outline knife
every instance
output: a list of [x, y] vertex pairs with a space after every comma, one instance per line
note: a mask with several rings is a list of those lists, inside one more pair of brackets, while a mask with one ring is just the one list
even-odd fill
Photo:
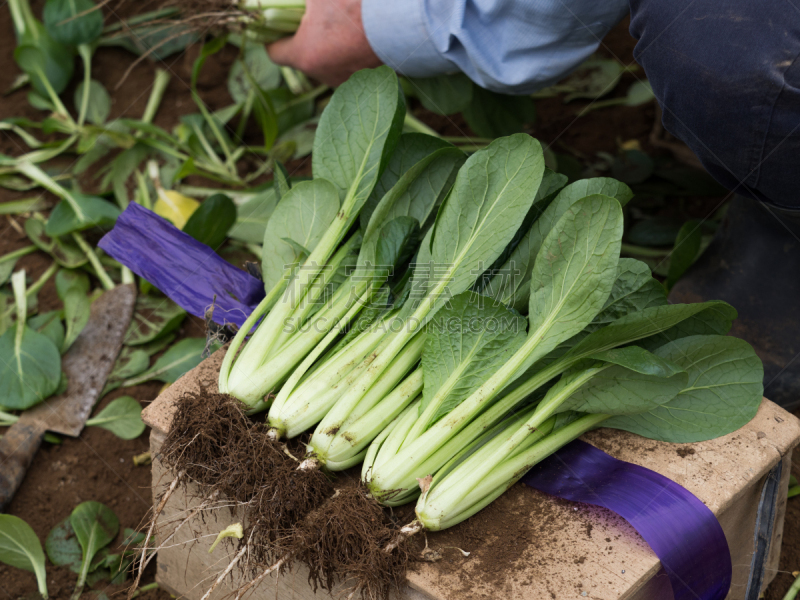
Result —
[[79, 436], [112, 370], [133, 314], [136, 297], [135, 284], [125, 284], [106, 292], [92, 304], [89, 321], [62, 359], [62, 369], [68, 377], [68, 387], [65, 393], [48, 399], [31, 409], [25, 411], [0, 440], [0, 513], [4, 510], [19, 487], [47, 431], [74, 437]]

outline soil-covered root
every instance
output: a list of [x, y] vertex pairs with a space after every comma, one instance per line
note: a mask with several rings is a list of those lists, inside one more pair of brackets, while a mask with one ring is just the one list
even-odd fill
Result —
[[308, 515], [295, 530], [293, 556], [307, 565], [310, 569], [309, 580], [315, 591], [319, 586], [331, 592], [337, 583], [353, 584], [363, 600], [388, 599], [392, 587], [399, 589], [404, 582], [410, 557], [408, 536], [399, 535], [399, 530], [390, 520], [380, 505], [360, 487], [338, 489], [334, 496]]
[[254, 460], [263, 463], [262, 457], [253, 456], [254, 448], [259, 447], [259, 452], [268, 452], [270, 460], [284, 461], [280, 448], [265, 448], [252, 438], [257, 437], [257, 426], [245, 415], [245, 406], [233, 397], [201, 389], [199, 393], [187, 393], [179, 398], [169, 432], [161, 450], [161, 460], [173, 473], [184, 472], [188, 478], [209, 493], [216, 491], [232, 500], [247, 501], [255, 492], [255, 486], [269, 473], [253, 473], [251, 466]]
[[[260, 486], [249, 503], [247, 510], [248, 520], [258, 526], [258, 534], [253, 541], [253, 562], [259, 573], [276, 561], [285, 558], [280, 569], [281, 573], [292, 564], [289, 558], [293, 553], [295, 528], [308, 514], [321, 505], [333, 494], [333, 486], [326, 474], [319, 469], [299, 469], [300, 459], [295, 456], [293, 460], [284, 455], [284, 462], [274, 464], [270, 474], [269, 481]], [[277, 444], [272, 439], [265, 439], [264, 444]]]

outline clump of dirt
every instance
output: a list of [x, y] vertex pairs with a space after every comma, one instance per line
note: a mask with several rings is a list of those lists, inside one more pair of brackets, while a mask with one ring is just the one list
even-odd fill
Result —
[[[406, 537], [398, 535], [399, 531], [379, 505], [359, 485], [339, 488], [336, 494], [318, 508], [310, 513], [296, 529], [294, 537], [294, 556], [310, 568], [309, 580], [314, 590], [321, 587], [331, 592], [336, 584], [348, 582], [354, 584], [355, 590], [365, 600], [381, 598], [387, 600], [393, 587], [399, 590], [404, 581], [410, 558], [410, 543]], [[392, 550], [386, 550], [391, 543]]]

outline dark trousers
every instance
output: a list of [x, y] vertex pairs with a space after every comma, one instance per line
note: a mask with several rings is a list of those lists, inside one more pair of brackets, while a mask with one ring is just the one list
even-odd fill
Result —
[[800, 0], [631, 0], [631, 33], [638, 41], [633, 55], [645, 71], [663, 111], [663, 122], [666, 129], [692, 148], [708, 171], [722, 184], [737, 193], [789, 209], [800, 209], [800, 19]]

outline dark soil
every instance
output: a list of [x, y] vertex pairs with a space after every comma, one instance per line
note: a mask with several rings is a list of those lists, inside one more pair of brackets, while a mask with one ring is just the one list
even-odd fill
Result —
[[[133, 465], [132, 457], [148, 451], [148, 431], [136, 440], [123, 441], [104, 429], [87, 428], [78, 439], [66, 439], [59, 445], [43, 444], [8, 511], [29, 523], [41, 540], [81, 502], [94, 499], [111, 507], [119, 518], [121, 528], [141, 529], [152, 505], [150, 467]], [[657, 117], [653, 104], [635, 108], [614, 107], [576, 117], [587, 102], [564, 103], [557, 97], [537, 102], [539, 119], [530, 132], [555, 151], [585, 162], [590, 161], [601, 151], [616, 154], [623, 143], [635, 140], [645, 153], [659, 155], [649, 140]], [[514, 496], [532, 491], [517, 485], [476, 517], [448, 531], [431, 537], [437, 547], [447, 548], [441, 566], [457, 569], [462, 556], [451, 548], [469, 546], [473, 553], [471, 559], [486, 563], [485, 576], [500, 575], [520, 558], [521, 539], [547, 539], [559, 526], [542, 514], [542, 531], [519, 529], [520, 520], [513, 514]], [[111, 118], [142, 116], [157, 66], [147, 60], [140, 62], [124, 77], [135, 57], [121, 49], [103, 48], [95, 55], [93, 77], [103, 83], [112, 95]], [[169, 131], [184, 113], [196, 112], [189, 89], [190, 70], [200, 48], [196, 46], [157, 65], [173, 75], [155, 122]], [[779, 574], [764, 596], [768, 600], [780, 600], [792, 581], [791, 572], [800, 569], [800, 498], [789, 500]], [[229, 46], [207, 60], [198, 83], [202, 97], [212, 110], [229, 104], [226, 77], [237, 51]], [[16, 44], [7, 8], [0, 8], [0, 53], [6, 68], [0, 70], [0, 92], [9, 88], [18, 72], [11, 58]], [[0, 565], [0, 600], [14, 600], [36, 591], [34, 574]], [[0, 255], [30, 244], [22, 229], [24, 217], [0, 216]], [[623, 23], [608, 35], [599, 51], [631, 64], [634, 41], [627, 33], [627, 23]], [[0, 118], [19, 117], [41, 120], [45, 114], [29, 106], [24, 90], [0, 98]], [[463, 135], [471, 133], [461, 117], [438, 117], [413, 104], [411, 111], [445, 135]], [[48, 583], [51, 599], [69, 598], [75, 579], [74, 573], [48, 565]], [[117, 390], [104, 398], [98, 409], [120, 395], [131, 395], [145, 406], [159, 394], [160, 384], [153, 383]], [[17, 264], [34, 280], [51, 264], [47, 256], [38, 252], [20, 259]], [[490, 519], [504, 543], [488, 545], [473, 536], [484, 519]], [[697, 218], [712, 213], [722, 199], [688, 199], [684, 200]], [[52, 279], [39, 294], [39, 311], [61, 308]], [[17, 137], [1, 133], [0, 153], [18, 155], [28, 150]], [[180, 337], [204, 335], [201, 320], [188, 318], [179, 332]], [[0, 189], [0, 203], [38, 195], [40, 191], [21, 193]], [[292, 175], [310, 174], [309, 158], [289, 163]], [[624, 95], [629, 83], [645, 75], [640, 71], [635, 75], [627, 74], [612, 96]], [[414, 516], [407, 507], [393, 513], [394, 525], [404, 525]], [[349, 568], [386, 568], [363, 560], [368, 554], [350, 559]], [[110, 587], [101, 582], [92, 591], [103, 591], [111, 597], [122, 597], [123, 587]], [[169, 594], [157, 590], [139, 596], [145, 600], [168, 600]], [[321, 566], [316, 575], [317, 584], [328, 584], [326, 567]], [[146, 572], [141, 584], [153, 582], [155, 561]], [[258, 129], [253, 127], [243, 141], [258, 143]], [[34, 13], [40, 15], [44, 0], [32, 0]], [[375, 525], [390, 531], [383, 517]], [[308, 524], [321, 526], [312, 512]], [[340, 549], [330, 546], [326, 550], [331, 557]], [[86, 178], [81, 184], [90, 190], [93, 182]], [[63, 95], [71, 106], [72, 89]]]

